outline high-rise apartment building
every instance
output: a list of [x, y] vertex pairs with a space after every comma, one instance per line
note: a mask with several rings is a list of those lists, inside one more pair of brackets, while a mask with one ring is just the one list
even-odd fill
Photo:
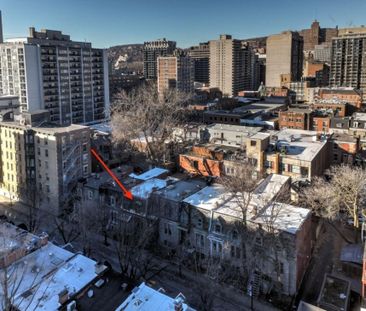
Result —
[[2, 20], [2, 14], [0, 9], [0, 43], [3, 43], [3, 35]]
[[82, 123], [86, 124], [102, 121], [109, 117], [109, 93], [107, 56], [105, 50], [92, 48], [91, 43], [71, 41], [69, 36], [57, 31], [43, 29], [38, 33], [34, 28], [30, 28], [29, 37], [9, 40], [0, 45], [0, 94], [9, 95], [18, 95], [22, 109], [30, 112], [42, 109], [50, 111], [51, 121], [64, 125], [75, 123]]
[[61, 212], [61, 208], [70, 197], [71, 192], [79, 179], [89, 175], [91, 166], [90, 151], [90, 129], [86, 126], [73, 124], [68, 126], [59, 126], [49, 122], [49, 112], [45, 110], [33, 113], [24, 113], [15, 117], [12, 121], [0, 122], [0, 193], [13, 199], [17, 199], [34, 204], [38, 207], [45, 208], [49, 212], [57, 215]]
[[233, 96], [237, 95], [239, 91], [250, 90], [252, 86], [253, 72], [253, 61], [255, 58], [254, 51], [248, 46], [243, 46], [241, 41], [233, 39], [230, 35], [220, 35], [219, 40], [215, 40], [209, 41], [210, 53], [210, 69], [209, 73], [210, 83], [210, 87], [215, 88], [219, 88], [222, 92], [224, 96]]
[[188, 52], [190, 57], [193, 59], [194, 65], [194, 81], [197, 82], [203, 83], [206, 85], [210, 84], [209, 83], [209, 65], [210, 53], [209, 44], [208, 42], [206, 43], [200, 43], [198, 46], [194, 46], [190, 48]]
[[166, 40], [164, 37], [163, 39], [159, 39], [155, 41], [144, 42], [143, 54], [144, 59], [144, 75], [145, 79], [157, 79], [157, 58], [161, 56], [163, 57], [168, 56], [172, 54], [176, 48], [176, 42]]
[[158, 57], [157, 61], [158, 65], [158, 91], [161, 95], [165, 91], [172, 88], [179, 90], [179, 91], [188, 93], [193, 92], [194, 88], [194, 65], [192, 60], [189, 56], [177, 51], [174, 56]]
[[293, 82], [301, 80], [303, 65], [303, 39], [297, 32], [285, 31], [280, 34], [272, 35], [267, 38], [266, 70], [266, 86], [271, 87], [281, 87], [283, 82]]
[[364, 100], [366, 97], [366, 33], [346, 33], [338, 37], [332, 39], [331, 67], [329, 83], [331, 87], [352, 87], [362, 91]]

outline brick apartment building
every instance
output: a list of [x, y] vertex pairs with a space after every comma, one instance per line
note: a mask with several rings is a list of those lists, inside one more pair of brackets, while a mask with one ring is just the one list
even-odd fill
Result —
[[279, 114], [279, 128], [281, 129], [286, 128], [295, 129], [306, 130], [310, 130], [312, 125], [312, 111], [308, 109], [291, 108], [286, 111], [280, 111]]
[[361, 108], [362, 102], [362, 94], [360, 91], [353, 88], [323, 88], [319, 90], [319, 96], [318, 94], [319, 99], [328, 100], [336, 100], [345, 102], [357, 108], [357, 109]]

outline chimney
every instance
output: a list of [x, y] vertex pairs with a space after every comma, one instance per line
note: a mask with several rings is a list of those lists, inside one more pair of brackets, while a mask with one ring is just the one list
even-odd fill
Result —
[[2, 22], [2, 18], [1, 9], [0, 12], [0, 43], [3, 43], [3, 29]]
[[66, 288], [64, 289], [58, 294], [59, 298], [59, 302], [61, 306], [62, 305], [68, 301], [69, 297], [69, 293], [67, 289]]
[[175, 298], [173, 303], [174, 305], [174, 311], [183, 311], [183, 304], [185, 300], [185, 296], [184, 298], [183, 294], [179, 293], [177, 297]]

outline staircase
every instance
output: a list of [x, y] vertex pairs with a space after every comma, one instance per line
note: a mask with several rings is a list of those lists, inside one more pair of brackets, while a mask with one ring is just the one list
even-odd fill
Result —
[[247, 292], [247, 293], [249, 296], [258, 297], [260, 289], [260, 286], [261, 276], [259, 271], [254, 270], [251, 275], [248, 281]]

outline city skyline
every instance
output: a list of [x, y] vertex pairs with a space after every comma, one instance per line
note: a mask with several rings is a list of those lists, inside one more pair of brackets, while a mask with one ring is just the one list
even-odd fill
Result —
[[[52, 3], [52, 9], [46, 14], [40, 14], [50, 4], [45, 0], [34, 2], [21, 0], [15, 1], [20, 5], [14, 6], [14, 1], [4, 0], [1, 7], [3, 17], [4, 35], [5, 39], [16, 37], [27, 37], [29, 27], [53, 29], [62, 29], [64, 33], [69, 34], [73, 40], [93, 42], [95, 47], [104, 48], [116, 45], [141, 43], [163, 37], [176, 41], [178, 46], [183, 48], [216, 38], [220, 34], [229, 33], [235, 38], [241, 39], [271, 35], [286, 30], [300, 30], [309, 27], [312, 21], [316, 19], [320, 22], [321, 27], [349, 27], [363, 25], [362, 12], [366, 11], [366, 2], [359, 0], [349, 1], [345, 7], [343, 0], [317, 2], [312, 0], [301, 4], [286, 0], [277, 1], [275, 7], [270, 0], [262, 0], [260, 8], [256, 2], [233, 0], [223, 6], [220, 1], [200, 1], [168, 2], [161, 0], [151, 2], [142, 0], [138, 3], [127, 1], [111, 1], [101, 4], [94, 0], [73, 2], [67, 0], [60, 3]], [[258, 13], [261, 18], [258, 21]], [[330, 4], [332, 9], [329, 11]]]

